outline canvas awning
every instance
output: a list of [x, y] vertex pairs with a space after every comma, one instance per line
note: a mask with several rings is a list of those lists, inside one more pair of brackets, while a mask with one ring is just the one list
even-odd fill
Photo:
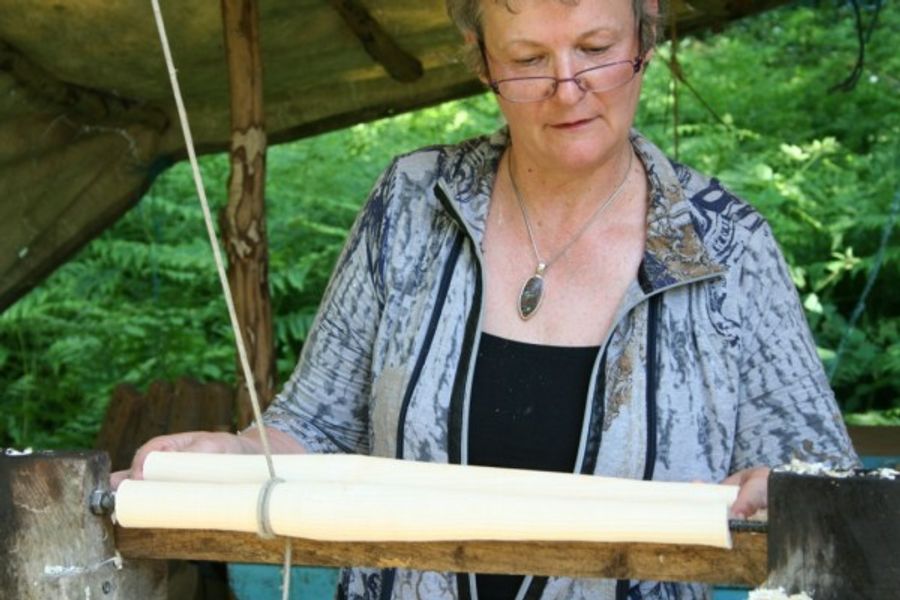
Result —
[[[185, 154], [149, 0], [0, 0], [0, 265], [0, 311], [9, 306], [136, 203], [157, 174]], [[259, 3], [264, 68], [266, 124], [269, 142], [281, 142], [471, 94], [484, 89], [459, 60], [458, 35], [445, 15], [443, 0], [264, 0]], [[226, 150], [229, 142], [229, 99], [220, 5], [212, 0], [161, 0], [195, 139], [201, 153]], [[671, 3], [682, 35], [786, 3], [782, 0], [696, 0]]]

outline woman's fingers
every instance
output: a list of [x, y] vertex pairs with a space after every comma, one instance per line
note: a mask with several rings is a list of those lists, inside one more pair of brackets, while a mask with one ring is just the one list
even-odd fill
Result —
[[728, 485], [738, 485], [740, 489], [737, 497], [731, 508], [731, 517], [745, 519], [750, 517], [758, 511], [767, 507], [767, 486], [770, 469], [766, 467], [758, 467], [739, 471], [726, 478], [722, 483]]
[[[240, 436], [234, 434], [221, 432], [194, 431], [160, 436], [153, 438], [140, 447], [135, 454], [130, 469], [111, 473], [110, 480], [111, 488], [116, 490], [124, 479], [143, 479], [143, 466], [148, 455], [155, 451], [254, 454], [263, 452], [258, 429], [252, 428]], [[294, 453], [304, 453], [305, 449], [289, 434], [267, 427], [268, 435], [272, 452], [285, 454]]]
[[113, 490], [116, 490], [122, 482], [126, 479], [130, 478], [131, 470], [122, 470], [111, 473], [110, 478], [110, 485]]
[[143, 479], [143, 465], [149, 453], [156, 451], [182, 451], [188, 449], [194, 444], [196, 437], [200, 432], [187, 432], [182, 433], [160, 436], [153, 438], [140, 447], [136, 452], [131, 465], [131, 478], [136, 479]]
[[155, 451], [186, 452], [235, 453], [240, 453], [244, 450], [244, 446], [238, 436], [229, 433], [215, 432], [194, 431], [189, 432], [166, 435], [153, 438], [140, 447], [136, 452], [129, 470], [118, 471], [111, 474], [110, 481], [112, 489], [117, 489], [121, 482], [126, 479], [143, 479], [143, 466], [148, 454]]

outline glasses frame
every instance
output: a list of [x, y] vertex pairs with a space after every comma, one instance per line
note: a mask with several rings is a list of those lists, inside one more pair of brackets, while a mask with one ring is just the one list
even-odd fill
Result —
[[[550, 75], [540, 76], [515, 77], [496, 80], [491, 78], [487, 84], [495, 94], [510, 102], [517, 103], [527, 103], [543, 101], [552, 97], [557, 93], [560, 83], [572, 82], [584, 93], [592, 92], [599, 93], [616, 89], [633, 80], [646, 64], [646, 53], [642, 52], [633, 59], [616, 61], [584, 69], [575, 73], [570, 78], [558, 78]], [[622, 64], [630, 64], [633, 70], [631, 75], [628, 79], [617, 85], [605, 89], [593, 90], [584, 87], [581, 78], [587, 73]], [[544, 97], [532, 100], [516, 100], [508, 98], [500, 90], [500, 84], [513, 81], [528, 81], [530, 80], [552, 80], [553, 84], [548, 94]], [[483, 39], [479, 38], [478, 42], [485, 66], [490, 76], [490, 69], [488, 65], [488, 54]]]

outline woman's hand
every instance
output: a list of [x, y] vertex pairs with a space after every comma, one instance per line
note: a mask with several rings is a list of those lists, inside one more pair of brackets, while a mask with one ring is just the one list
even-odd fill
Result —
[[[137, 450], [129, 470], [118, 471], [111, 474], [110, 481], [112, 489], [116, 489], [124, 479], [143, 479], [143, 465], [149, 453], [156, 451], [246, 454], [262, 454], [262, 445], [259, 439], [258, 429], [253, 428], [239, 436], [232, 433], [196, 431], [159, 436], [151, 439]], [[273, 453], [303, 453], [303, 449], [293, 438], [282, 432], [268, 428], [266, 430]]]
[[766, 467], [756, 467], [739, 471], [726, 478], [722, 483], [728, 485], [739, 485], [740, 489], [737, 498], [731, 508], [730, 517], [738, 519], [746, 519], [752, 516], [758, 511], [767, 508], [767, 485], [770, 469]]

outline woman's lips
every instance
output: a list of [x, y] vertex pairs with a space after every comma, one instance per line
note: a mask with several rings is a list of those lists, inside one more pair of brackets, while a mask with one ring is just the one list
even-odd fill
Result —
[[590, 123], [595, 119], [591, 118], [587, 118], [578, 120], [554, 124], [553, 123], [552, 127], [559, 130], [573, 130], [578, 129], [585, 126]]

